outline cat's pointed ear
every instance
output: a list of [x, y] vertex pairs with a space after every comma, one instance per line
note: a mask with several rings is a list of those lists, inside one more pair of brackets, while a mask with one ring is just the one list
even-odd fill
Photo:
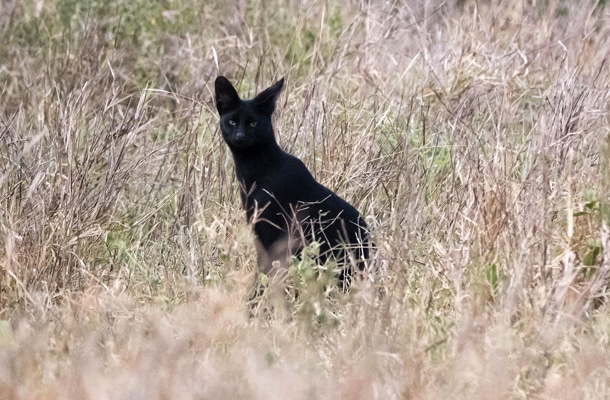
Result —
[[231, 83], [223, 76], [218, 76], [215, 81], [215, 96], [216, 104], [219, 114], [222, 115], [238, 107], [241, 101], [237, 92]]
[[262, 113], [270, 115], [274, 112], [277, 99], [281, 93], [284, 83], [284, 77], [274, 84], [259, 94], [253, 99], [256, 109]]

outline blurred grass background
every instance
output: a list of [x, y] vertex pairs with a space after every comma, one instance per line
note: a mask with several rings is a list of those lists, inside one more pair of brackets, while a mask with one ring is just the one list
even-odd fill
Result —
[[[610, 382], [608, 276], [610, 272], [609, 187], [609, 12], [604, 1], [327, 1], [259, 0], [233, 2], [182, 0], [152, 1], [1, 0], [0, 5], [0, 371], [0, 399], [111, 398], [361, 399], [478, 398], [605, 398]], [[301, 158], [319, 180], [356, 206], [368, 218], [378, 249], [375, 262], [385, 274], [376, 284], [362, 282], [348, 295], [328, 294], [316, 279], [295, 282], [301, 295], [296, 301], [279, 300], [266, 312], [249, 317], [247, 302], [256, 263], [251, 234], [240, 206], [231, 158], [218, 131], [211, 83], [219, 73], [237, 83], [241, 96], [250, 97], [284, 75], [288, 83], [275, 114], [276, 135], [283, 148]]]

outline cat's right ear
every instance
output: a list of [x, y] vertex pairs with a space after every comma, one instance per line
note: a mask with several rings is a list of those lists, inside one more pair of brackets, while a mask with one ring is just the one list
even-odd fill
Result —
[[241, 101], [237, 92], [231, 83], [223, 76], [218, 76], [215, 81], [215, 97], [217, 109], [220, 115], [222, 115], [238, 107]]
[[282, 90], [284, 83], [284, 78], [282, 78], [274, 84], [257, 95], [253, 100], [255, 105], [259, 111], [265, 114], [270, 115], [274, 112], [276, 106], [276, 102]]

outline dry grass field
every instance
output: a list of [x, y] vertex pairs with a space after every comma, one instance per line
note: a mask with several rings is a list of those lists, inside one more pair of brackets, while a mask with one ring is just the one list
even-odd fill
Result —
[[[259, 0], [228, 2], [220, 0], [0, 0], [0, 399], [523, 399], [608, 399], [610, 390], [610, 10], [605, 1], [534, 0]], [[221, 138], [213, 98], [213, 82], [218, 73], [230, 78], [246, 98], [284, 76], [287, 84], [274, 118], [279, 145], [302, 159], [317, 179], [355, 205], [366, 217], [377, 247], [374, 262], [381, 276], [360, 282], [346, 295], [316, 279], [311, 263], [296, 261], [290, 272], [299, 297], [268, 296], [265, 307], [253, 309], [247, 302], [255, 278], [256, 258], [251, 233], [242, 211], [231, 156]]]

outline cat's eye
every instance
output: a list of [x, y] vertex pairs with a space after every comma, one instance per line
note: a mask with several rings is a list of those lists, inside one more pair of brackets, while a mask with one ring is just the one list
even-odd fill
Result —
[[257, 124], [257, 122], [255, 121], [253, 121], [249, 123], [250, 128], [251, 127], [255, 127]]
[[234, 120], [230, 120], [228, 121], [229, 125], [234, 126], [236, 125], [236, 121]]

